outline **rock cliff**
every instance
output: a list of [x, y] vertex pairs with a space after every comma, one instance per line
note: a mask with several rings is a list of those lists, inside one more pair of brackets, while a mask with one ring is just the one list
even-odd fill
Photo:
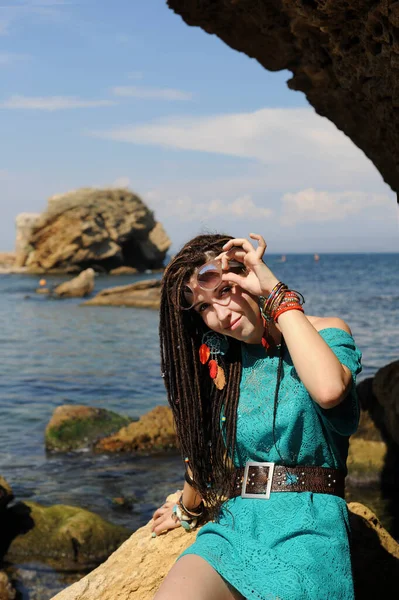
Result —
[[87, 188], [51, 197], [46, 211], [40, 215], [21, 215], [17, 217], [17, 265], [33, 271], [40, 269], [50, 270], [77, 267], [82, 270], [91, 267], [100, 271], [107, 271], [124, 265], [134, 267], [140, 270], [161, 268], [167, 251], [171, 243], [161, 224], [155, 220], [154, 215], [137, 195], [125, 189], [95, 189]]
[[291, 89], [302, 91], [317, 113], [328, 118], [352, 140], [371, 160], [394, 191], [399, 192], [399, 2], [390, 0], [259, 0], [168, 0], [168, 5], [190, 25], [202, 27], [207, 33], [216, 35], [233, 48], [255, 59], [268, 70], [275, 71], [289, 69], [293, 76], [287, 83]]

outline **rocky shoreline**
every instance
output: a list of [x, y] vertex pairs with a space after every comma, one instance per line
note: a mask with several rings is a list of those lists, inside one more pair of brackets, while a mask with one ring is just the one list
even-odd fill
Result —
[[[46, 506], [24, 500], [15, 501], [10, 486], [0, 477], [0, 554], [3, 562], [14, 564], [33, 562], [50, 566], [60, 573], [68, 571], [74, 572], [75, 582], [80, 571], [83, 578], [54, 596], [54, 600], [109, 600], [116, 598], [150, 600], [176, 557], [192, 541], [192, 537], [180, 528], [154, 540], [150, 534], [150, 522], [133, 533], [124, 527], [113, 525], [95, 514], [80, 508], [62, 505]], [[177, 449], [177, 440], [170, 407], [159, 405], [136, 421], [105, 410], [87, 406], [65, 405], [56, 408], [46, 428], [45, 444], [48, 452], [90, 451], [94, 453], [129, 453], [132, 457], [141, 453], [157, 453], [161, 450]], [[386, 375], [395, 382], [399, 371], [399, 361], [381, 369], [371, 380], [365, 380], [358, 385], [358, 394], [362, 408], [359, 430], [350, 439], [347, 482], [350, 489], [360, 489], [364, 486], [377, 488], [392, 481], [391, 459], [397, 448], [395, 439], [389, 434], [390, 428], [383, 424], [392, 420], [388, 410], [395, 398], [386, 394]], [[363, 504], [347, 499], [353, 533], [353, 556], [357, 596], [361, 600], [389, 596], [388, 590], [399, 581], [399, 546], [392, 535], [381, 525], [375, 512]], [[10, 567], [0, 575], [0, 600], [14, 600], [15, 592], [9, 574], [14, 572]], [[385, 394], [381, 406], [381, 389]], [[126, 502], [125, 498], [117, 498], [117, 502]]]

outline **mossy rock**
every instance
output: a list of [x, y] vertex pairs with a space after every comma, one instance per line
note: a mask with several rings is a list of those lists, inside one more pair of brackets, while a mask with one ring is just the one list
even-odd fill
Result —
[[45, 435], [45, 446], [48, 451], [53, 451], [62, 452], [80, 449], [92, 446], [98, 439], [111, 435], [131, 422], [130, 418], [118, 415], [117, 413], [100, 408], [96, 408], [76, 405], [64, 405], [56, 408], [50, 421], [46, 428]]
[[348, 469], [348, 475], [352, 482], [362, 483], [380, 482], [381, 474], [383, 467], [387, 448], [385, 443], [381, 441], [366, 440], [359, 438], [351, 438], [349, 449], [347, 465]]
[[85, 570], [93, 568], [104, 561], [113, 552], [130, 536], [131, 532], [124, 527], [111, 524], [98, 515], [87, 510], [76, 507], [64, 505], [55, 505], [48, 508], [33, 502], [20, 502], [3, 512], [0, 518], [0, 559], [2, 555], [6, 560], [14, 563], [29, 562], [41, 562], [49, 565], [58, 570]]

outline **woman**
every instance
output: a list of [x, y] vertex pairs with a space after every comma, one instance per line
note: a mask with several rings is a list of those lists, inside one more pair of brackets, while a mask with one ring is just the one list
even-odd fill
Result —
[[219, 235], [201, 235], [187, 243], [167, 267], [163, 281], [160, 321], [161, 361], [169, 402], [173, 410], [180, 447], [186, 464], [186, 479], [182, 495], [177, 504], [167, 502], [154, 513], [153, 536], [179, 526], [191, 529], [203, 521], [210, 521], [201, 528], [194, 543], [179, 557], [155, 596], [155, 600], [235, 600], [243, 598], [261, 600], [350, 600], [354, 597], [350, 558], [348, 512], [343, 498], [349, 435], [356, 430], [359, 421], [354, 378], [360, 370], [360, 356], [348, 326], [342, 319], [304, 316], [302, 295], [279, 281], [263, 261], [266, 243], [260, 235], [250, 234], [257, 247], [248, 240]]

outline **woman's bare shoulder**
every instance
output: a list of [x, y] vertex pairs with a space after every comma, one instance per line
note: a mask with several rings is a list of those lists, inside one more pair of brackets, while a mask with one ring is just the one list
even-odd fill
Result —
[[341, 319], [337, 317], [325, 317], [311, 316], [307, 316], [309, 321], [317, 331], [328, 328], [336, 328], [341, 329], [345, 331], [350, 334], [352, 334], [350, 328], [346, 322]]

